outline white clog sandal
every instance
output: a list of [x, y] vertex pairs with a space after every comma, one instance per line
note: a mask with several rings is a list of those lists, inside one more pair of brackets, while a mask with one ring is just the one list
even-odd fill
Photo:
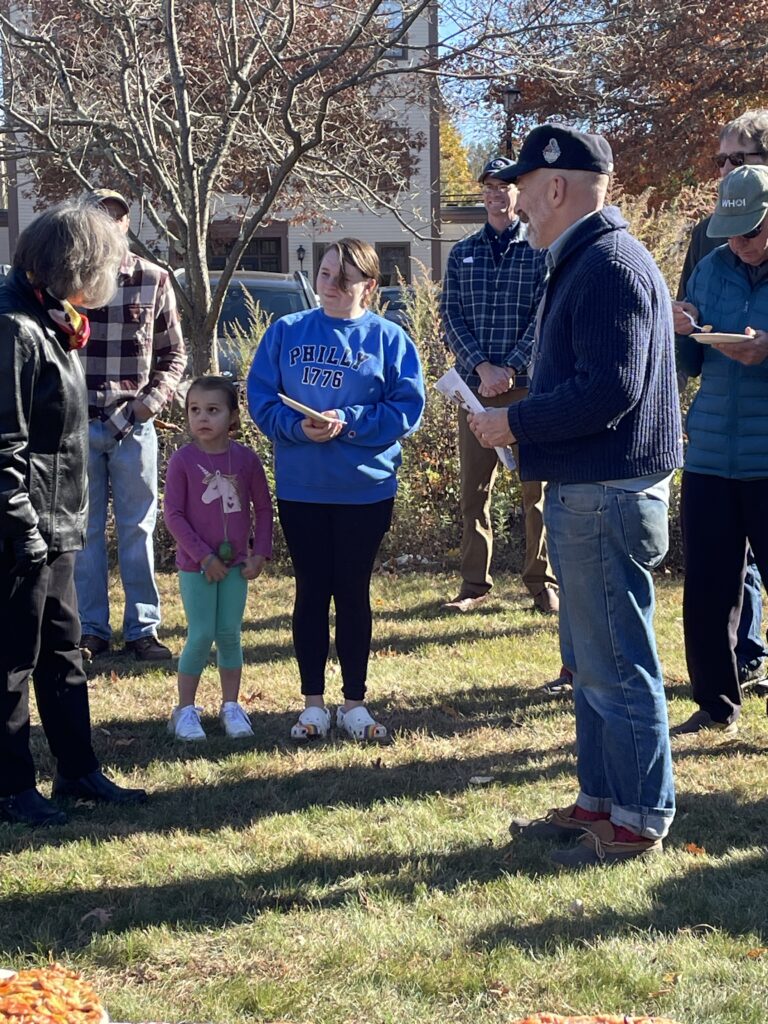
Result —
[[364, 706], [359, 705], [346, 712], [343, 707], [337, 708], [336, 724], [337, 728], [343, 731], [351, 738], [359, 742], [381, 741], [387, 738], [388, 733], [386, 727], [375, 720]]
[[293, 740], [307, 740], [327, 737], [331, 726], [331, 714], [327, 707], [307, 707], [301, 712], [296, 723], [291, 728], [290, 735]]

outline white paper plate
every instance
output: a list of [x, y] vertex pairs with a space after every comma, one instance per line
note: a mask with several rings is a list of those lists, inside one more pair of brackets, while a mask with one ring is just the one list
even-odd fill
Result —
[[278, 393], [278, 396], [283, 403], [298, 412], [314, 420], [330, 423], [338, 422], [334, 417], [327, 416], [282, 393]]
[[736, 344], [748, 341], [753, 340], [752, 336], [743, 334], [737, 334], [710, 332], [697, 332], [690, 335], [700, 343], [709, 344]]

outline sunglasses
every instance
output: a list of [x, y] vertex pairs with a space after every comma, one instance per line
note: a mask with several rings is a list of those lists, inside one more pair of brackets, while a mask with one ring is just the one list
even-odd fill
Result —
[[766, 156], [766, 150], [748, 151], [735, 151], [731, 153], [718, 153], [712, 158], [718, 168], [722, 168], [728, 160], [734, 167], [738, 167], [743, 166], [748, 156]]
[[739, 237], [745, 240], [750, 240], [755, 238], [759, 235], [763, 228], [765, 221], [765, 216], [755, 228], [748, 232], [743, 234]]

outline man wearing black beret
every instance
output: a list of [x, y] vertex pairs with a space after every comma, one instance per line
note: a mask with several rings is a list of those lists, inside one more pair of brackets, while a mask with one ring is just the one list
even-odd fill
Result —
[[648, 252], [630, 234], [617, 208], [604, 205], [614, 162], [606, 139], [560, 125], [542, 125], [527, 136], [516, 164], [500, 173], [519, 187], [516, 210], [527, 226], [530, 245], [548, 249], [549, 281], [538, 314], [529, 397], [505, 411], [492, 410], [470, 417], [473, 432], [486, 446], [518, 442], [522, 477], [547, 480], [544, 515], [551, 557], [560, 586], [560, 643], [563, 663], [573, 668], [579, 792], [572, 806], [551, 810], [540, 819], [514, 819], [511, 830], [556, 839], [580, 841], [552, 852], [554, 862], [570, 867], [642, 857], [659, 851], [674, 816], [674, 789], [663, 683], [653, 628], [654, 592], [651, 571], [667, 553], [669, 478], [682, 459], [682, 435], [676, 383], [670, 300], [664, 280]]

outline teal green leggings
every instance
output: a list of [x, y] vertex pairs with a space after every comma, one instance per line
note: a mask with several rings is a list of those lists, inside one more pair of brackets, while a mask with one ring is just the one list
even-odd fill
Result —
[[239, 668], [243, 663], [241, 640], [241, 630], [247, 595], [247, 581], [241, 576], [241, 566], [237, 565], [231, 568], [225, 578], [217, 583], [210, 583], [201, 572], [179, 571], [179, 586], [188, 626], [187, 639], [178, 664], [179, 673], [199, 676], [207, 663], [213, 643], [216, 642], [218, 667], [226, 669]]

